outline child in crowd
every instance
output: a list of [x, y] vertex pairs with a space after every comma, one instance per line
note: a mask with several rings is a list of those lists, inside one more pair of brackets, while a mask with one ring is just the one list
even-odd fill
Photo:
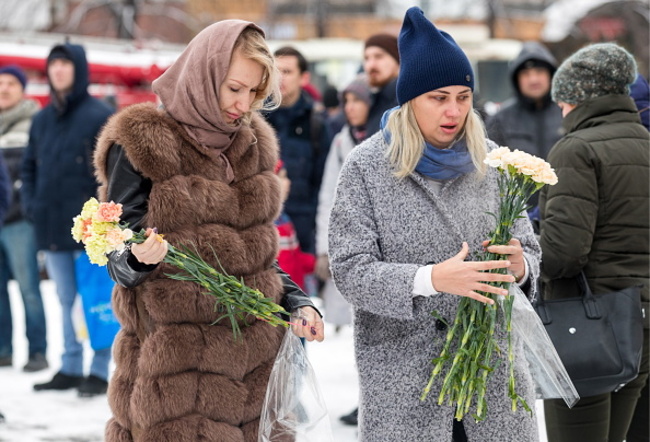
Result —
[[[307, 276], [313, 274], [316, 260], [314, 255], [301, 251], [294, 226], [291, 220], [284, 210], [283, 210], [275, 222], [279, 235], [279, 245], [278, 262], [281, 268], [290, 275], [291, 279], [302, 288], [305, 292], [309, 293], [310, 289]], [[275, 168], [275, 172], [281, 180], [281, 193], [284, 202], [288, 196], [291, 184], [282, 160], [278, 160]]]

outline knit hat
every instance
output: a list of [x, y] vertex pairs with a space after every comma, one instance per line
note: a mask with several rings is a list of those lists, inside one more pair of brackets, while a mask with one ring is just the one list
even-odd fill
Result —
[[8, 74], [12, 75], [18, 79], [21, 84], [23, 89], [25, 89], [27, 82], [27, 77], [25, 73], [18, 65], [13, 64], [11, 65], [3, 66], [0, 70], [0, 74]]
[[474, 90], [474, 76], [471, 64], [468, 58], [450, 35], [443, 31], [438, 30], [424, 15], [423, 11], [417, 7], [412, 7], [407, 10], [399, 37], [398, 43], [401, 60], [399, 75], [397, 81], [397, 102], [401, 105], [424, 93], [447, 86], [466, 86]]
[[564, 102], [568, 104], [576, 105], [589, 99], [612, 94], [629, 95], [629, 85], [635, 81], [637, 70], [636, 62], [631, 54], [621, 47], [612, 43], [601, 43], [588, 46], [579, 50], [563, 62], [555, 73], [552, 83], [552, 98], [555, 103]]
[[371, 94], [370, 87], [367, 80], [364, 76], [359, 76], [352, 81], [349, 85], [345, 87], [341, 94], [343, 102], [344, 101], [346, 93], [352, 93], [358, 98], [370, 107], [371, 103]]
[[372, 46], [376, 46], [384, 50], [390, 55], [400, 64], [400, 52], [399, 54], [397, 39], [394, 35], [381, 33], [383, 34], [376, 34], [369, 37], [365, 42], [364, 50], [365, 49]]

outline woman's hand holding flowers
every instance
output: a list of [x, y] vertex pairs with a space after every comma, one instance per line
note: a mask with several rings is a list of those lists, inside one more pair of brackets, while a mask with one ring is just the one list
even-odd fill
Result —
[[304, 338], [308, 341], [312, 341], [315, 340], [321, 342], [324, 340], [324, 324], [321, 317], [315, 309], [311, 307], [302, 307], [292, 313], [291, 321], [292, 325], [292, 330], [296, 336]]
[[136, 257], [138, 261], [144, 264], [154, 265], [162, 262], [166, 255], [168, 250], [168, 242], [162, 238], [162, 236], [158, 235], [156, 229], [147, 228], [145, 234], [147, 238], [143, 243], [137, 244], [132, 244], [131, 249], [131, 253]]
[[[431, 281], [435, 290], [471, 298], [484, 303], [493, 304], [494, 300], [480, 294], [478, 292], [492, 293], [498, 295], [508, 295], [508, 290], [486, 283], [489, 282], [514, 282], [514, 277], [508, 274], [492, 273], [486, 272], [489, 270], [503, 268], [511, 268], [512, 263], [506, 260], [476, 261], [465, 261], [469, 251], [468, 243], [464, 242], [460, 252], [453, 257], [433, 266], [431, 274]], [[519, 248], [523, 262], [523, 252], [519, 243]], [[511, 247], [509, 246], [493, 246], [497, 247]]]
[[[512, 316], [514, 296], [498, 298], [501, 310], [494, 303], [495, 295], [507, 295], [506, 290], [513, 281], [523, 279], [526, 274], [526, 264], [521, 243], [512, 237], [511, 231], [517, 219], [524, 218], [530, 196], [547, 184], [554, 185], [558, 178], [548, 163], [541, 159], [517, 150], [513, 151], [506, 147], [490, 150], [484, 162], [497, 170], [497, 182], [499, 190], [499, 208], [497, 214], [488, 212], [496, 221], [494, 230], [489, 233], [490, 239], [482, 244], [486, 249], [479, 262], [464, 262], [469, 250], [466, 243], [459, 254], [433, 267], [431, 279], [436, 290], [462, 295], [455, 318], [448, 333], [440, 356], [432, 360], [434, 367], [420, 399], [425, 400], [434, 385], [434, 380], [438, 375], [444, 379], [438, 395], [438, 404], [447, 403], [456, 407], [455, 418], [459, 420], [471, 412], [472, 406], [476, 407], [472, 415], [479, 422], [487, 417], [487, 403], [486, 396], [488, 379], [495, 366], [495, 350], [500, 359], [508, 361], [508, 392], [513, 412], [520, 405], [532, 414], [531, 408], [517, 392], [514, 365], [515, 358], [512, 339]], [[496, 337], [498, 328], [506, 333], [508, 347], [507, 352], [502, 351]], [[480, 301], [485, 304], [472, 302], [471, 298]], [[488, 265], [476, 267], [481, 263]]]
[[523, 249], [519, 240], [515, 238], [512, 238], [507, 245], [492, 245], [488, 247], [489, 240], [483, 241], [483, 246], [486, 247], [488, 252], [502, 255], [507, 255], [510, 265], [508, 268], [510, 272], [515, 278], [515, 282], [521, 282], [521, 280], [524, 276], [526, 271], [524, 254]]

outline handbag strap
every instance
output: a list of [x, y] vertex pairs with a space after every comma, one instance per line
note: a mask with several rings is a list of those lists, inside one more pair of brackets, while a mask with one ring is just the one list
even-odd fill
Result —
[[583, 300], [583, 304], [585, 308], [586, 316], [590, 319], [600, 319], [602, 316], [598, 307], [596, 300], [588, 284], [586, 276], [582, 270], [577, 278], [582, 294]]
[[[595, 297], [588, 284], [587, 278], [582, 270], [576, 277], [580, 290], [586, 317], [590, 319], [600, 319], [602, 316]], [[539, 290], [537, 301], [536, 310], [541, 319], [544, 324], [549, 324], [552, 320], [550, 312], [545, 307], [545, 302], [541, 290]]]

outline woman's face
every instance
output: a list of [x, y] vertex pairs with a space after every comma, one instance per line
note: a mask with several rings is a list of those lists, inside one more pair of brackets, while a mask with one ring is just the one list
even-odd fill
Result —
[[223, 120], [228, 124], [236, 124], [238, 119], [248, 112], [256, 97], [257, 89], [262, 81], [264, 70], [263, 66], [255, 61], [244, 57], [239, 50], [235, 50], [233, 54], [228, 72], [225, 79], [220, 86], [219, 91], [219, 104]]
[[462, 131], [468, 114], [472, 107], [472, 90], [465, 86], [449, 86], [425, 93], [413, 99], [411, 103], [419, 129], [426, 141], [438, 148], [448, 148]]
[[369, 112], [369, 105], [360, 99], [353, 93], [347, 91], [343, 98], [345, 104], [344, 107], [345, 116], [351, 127], [364, 125], [367, 121]]

